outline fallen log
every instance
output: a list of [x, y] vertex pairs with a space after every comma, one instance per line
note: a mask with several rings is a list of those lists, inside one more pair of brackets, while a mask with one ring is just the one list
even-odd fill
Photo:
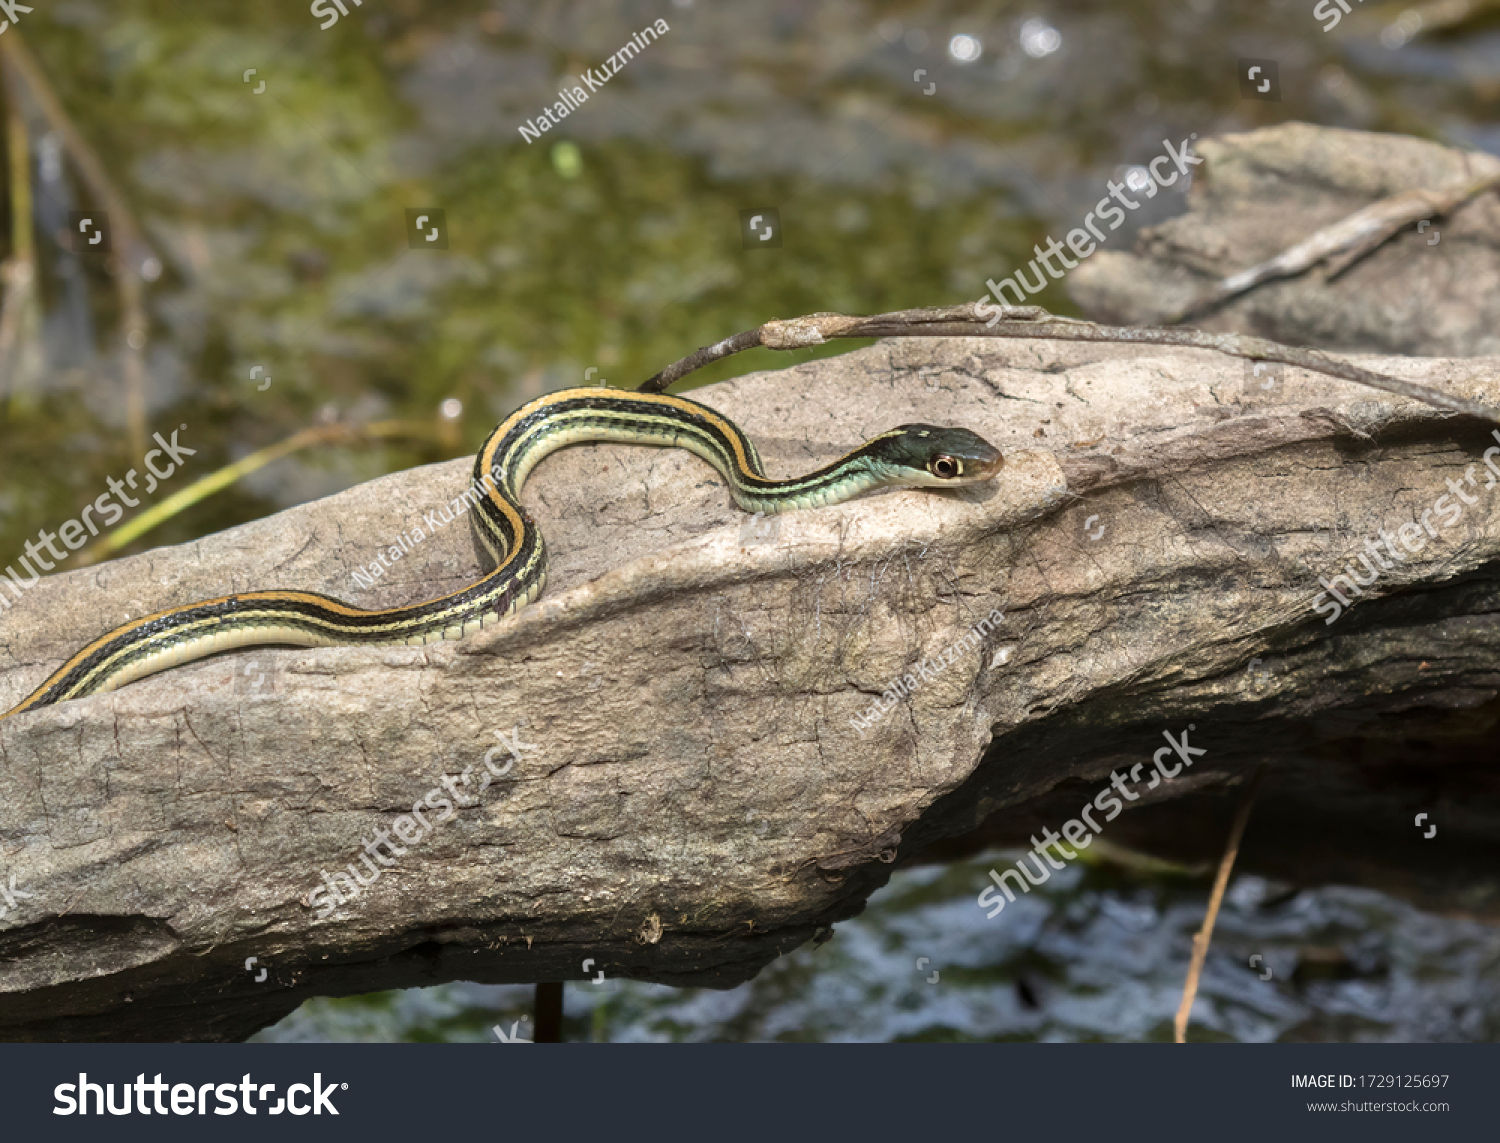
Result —
[[[1008, 454], [996, 483], [955, 495], [906, 490], [763, 521], [741, 516], [710, 469], [685, 453], [606, 446], [571, 449], [543, 463], [525, 493], [553, 552], [547, 596], [503, 625], [460, 642], [417, 648], [252, 651], [188, 666], [122, 689], [0, 722], [0, 878], [21, 892], [0, 919], [0, 1036], [39, 1039], [240, 1039], [315, 996], [467, 980], [520, 983], [606, 975], [724, 988], [856, 912], [898, 862], [945, 838], [1064, 822], [1117, 771], [1148, 760], [1168, 731], [1207, 751], [1105, 828], [1117, 839], [1152, 835], [1175, 805], [1210, 805], [1259, 762], [1269, 769], [1241, 863], [1253, 869], [1263, 827], [1302, 878], [1401, 875], [1480, 905], [1492, 900], [1499, 800], [1482, 743], [1496, 715], [1500, 535], [1485, 474], [1500, 455], [1493, 426], [1294, 368], [1272, 373], [1201, 350], [960, 339], [898, 342], [698, 391], [753, 436], [774, 476], [810, 469], [876, 431], [917, 419], [973, 428]], [[203, 540], [44, 579], [0, 615], [0, 705], [16, 702], [75, 647], [123, 618], [231, 591], [277, 586], [318, 589], [368, 607], [402, 604], [460, 587], [478, 572], [462, 515], [444, 512], [469, 482], [469, 461], [398, 473]], [[1370, 367], [1492, 403], [1500, 399], [1494, 360], [1376, 360]], [[1313, 604], [1385, 531], [1398, 544], [1333, 619]], [[1475, 500], [1417, 530], [1451, 480]], [[1439, 845], [1411, 826], [1416, 807], [1442, 820]]]

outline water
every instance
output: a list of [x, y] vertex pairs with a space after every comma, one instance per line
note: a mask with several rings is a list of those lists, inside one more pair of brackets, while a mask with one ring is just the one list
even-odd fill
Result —
[[[1171, 1041], [1193, 935], [1202, 922], [1208, 893], [1202, 879], [1132, 873], [1107, 864], [1077, 862], [990, 920], [974, 902], [990, 868], [1003, 868], [1019, 855], [995, 852], [949, 866], [899, 870], [861, 916], [837, 926], [832, 940], [816, 948], [804, 946], [772, 963], [753, 981], [728, 991], [681, 989], [633, 982], [569, 983], [565, 1001], [565, 1038], [570, 1041], [630, 1042]], [[1500, 1039], [1500, 927], [1428, 914], [1373, 890], [1334, 887], [1300, 891], [1247, 874], [1233, 880], [1221, 911], [1194, 1008], [1189, 1039], [1246, 1042], [1467, 1042]], [[268, 1042], [421, 1041], [498, 1042], [494, 1029], [530, 1037], [531, 987], [462, 984], [313, 1002], [255, 1038]]]

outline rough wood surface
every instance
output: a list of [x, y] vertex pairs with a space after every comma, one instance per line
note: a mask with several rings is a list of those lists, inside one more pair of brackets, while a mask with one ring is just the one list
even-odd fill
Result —
[[[1392, 745], [1382, 720], [1404, 711], [1446, 734], [1492, 725], [1500, 676], [1496, 599], [1500, 530], [1482, 476], [1488, 428], [1291, 369], [1267, 385], [1209, 352], [970, 340], [893, 343], [699, 392], [748, 429], [775, 474], [803, 471], [872, 433], [913, 419], [970, 426], [1008, 453], [1000, 481], [962, 495], [904, 491], [758, 523], [735, 512], [712, 470], [682, 452], [596, 446], [564, 452], [542, 464], [526, 492], [554, 556], [545, 599], [503, 625], [461, 642], [418, 649], [271, 650], [224, 657], [0, 724], [0, 877], [24, 892], [0, 919], [0, 1036], [47, 1038], [241, 1038], [311, 996], [442, 982], [582, 979], [585, 958], [612, 976], [725, 987], [857, 911], [898, 859], [937, 839], [1053, 806], [1068, 809], [1189, 724], [1208, 756], [1141, 804], [1223, 790], [1254, 760], [1280, 767], [1282, 796], [1308, 814], [1336, 805], [1402, 844], [1411, 813], [1457, 772], [1440, 758], [1404, 758], [1382, 769], [1319, 757], [1324, 744], [1355, 738]], [[402, 603], [463, 585], [478, 569], [462, 517], [420, 540], [368, 591], [351, 575], [465, 487], [468, 461], [409, 471], [189, 544], [46, 579], [0, 617], [0, 704], [18, 700], [58, 661], [109, 622], [228, 591], [277, 586], [319, 589], [367, 605]], [[1310, 608], [1314, 595], [1377, 531], [1415, 519], [1476, 464], [1476, 504], [1420, 553], [1394, 565], [1331, 627]], [[447, 821], [428, 807], [426, 830], [357, 897], [335, 908], [309, 894], [431, 792], [468, 769], [472, 778]], [[1444, 822], [1444, 860], [1496, 865], [1494, 761], [1467, 767]], [[1495, 361], [1378, 360], [1376, 368], [1496, 401]], [[1005, 617], [862, 733], [852, 722], [896, 679], [938, 660], [994, 609]], [[478, 791], [486, 753], [504, 774]], [[519, 761], [498, 745], [519, 726]]]
[[[1095, 321], [1154, 325], [1203, 294], [1219, 279], [1261, 263], [1388, 195], [1465, 185], [1497, 167], [1495, 156], [1450, 148], [1418, 138], [1291, 124], [1199, 141], [1195, 147], [1206, 161], [1196, 169], [1188, 212], [1142, 232], [1134, 252], [1102, 250], [1068, 276], [1069, 293]], [[1372, 352], [1451, 357], [1500, 353], [1500, 197], [1491, 191], [1425, 226], [1415, 223], [1340, 274], [1328, 263], [1291, 279], [1269, 282], [1189, 324], [1202, 329], [1243, 331], [1286, 343], [1349, 352]]]

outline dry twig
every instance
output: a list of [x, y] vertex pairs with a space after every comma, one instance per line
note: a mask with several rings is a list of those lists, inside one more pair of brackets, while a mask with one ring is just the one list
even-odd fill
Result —
[[1400, 395], [1440, 408], [1498, 423], [1500, 412], [1483, 403], [1365, 369], [1316, 350], [1294, 347], [1237, 333], [1214, 333], [1192, 330], [1108, 326], [1052, 314], [1038, 306], [997, 306], [983, 302], [943, 307], [929, 307], [869, 316], [817, 313], [783, 321], [774, 320], [701, 349], [671, 365], [637, 387], [640, 392], [660, 392], [697, 369], [738, 352], [755, 347], [789, 350], [813, 347], [834, 338], [924, 337], [1000, 337], [1163, 345], [1205, 349], [1250, 360], [1273, 361], [1321, 373]]
[[124, 197], [118, 192], [99, 158], [73, 123], [15, 27], [0, 40], [0, 54], [8, 72], [22, 82], [72, 160], [94, 203], [109, 216], [115, 249], [117, 289], [121, 306], [123, 378], [127, 428], [133, 455], [141, 455], [147, 446], [147, 424], [145, 398], [145, 350], [148, 327], [145, 309], [143, 267], [155, 259]]
[[0, 305], [0, 395], [13, 400], [20, 394], [27, 341], [35, 336], [37, 327], [36, 264], [32, 230], [34, 223], [31, 188], [30, 137], [19, 103], [21, 83], [7, 57], [0, 55], [0, 71], [5, 93], [5, 125], [11, 211], [11, 255], [0, 267], [0, 281], [4, 288], [4, 298]]
[[1264, 770], [1258, 767], [1247, 787], [1233, 823], [1223, 856], [1219, 866], [1203, 925], [1194, 938], [1191, 962], [1179, 1008], [1174, 1022], [1176, 1043], [1184, 1043], [1191, 1010], [1218, 913]]
[[81, 550], [75, 562], [78, 567], [92, 566], [116, 554], [133, 541], [181, 512], [271, 463], [295, 452], [319, 444], [349, 445], [366, 442], [396, 439], [430, 440], [441, 436], [441, 426], [436, 431], [426, 423], [406, 421], [381, 421], [360, 425], [335, 423], [308, 427], [275, 444], [258, 450], [192, 483]]

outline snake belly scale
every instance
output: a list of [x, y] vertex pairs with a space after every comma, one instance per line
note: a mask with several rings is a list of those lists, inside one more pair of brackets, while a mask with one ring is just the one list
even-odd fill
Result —
[[249, 591], [173, 608], [123, 624], [80, 649], [0, 721], [41, 707], [118, 688], [126, 683], [219, 653], [254, 646], [306, 647], [381, 644], [422, 644], [461, 637], [495, 623], [539, 597], [545, 584], [548, 557], [539, 529], [520, 503], [520, 492], [530, 471], [547, 455], [569, 445], [604, 442], [684, 448], [711, 464], [725, 479], [735, 504], [747, 512], [772, 513], [833, 504], [886, 485], [953, 487], [991, 479], [1003, 465], [1000, 452], [969, 430], [908, 424], [879, 435], [830, 464], [804, 476], [779, 481], [768, 479], [752, 442], [734, 423], [713, 409], [683, 397], [585, 388], [551, 393], [523, 406], [494, 429], [477, 454], [474, 473], [473, 528], [495, 566], [478, 581], [455, 593], [405, 607], [367, 610], [319, 593], [290, 590]]

